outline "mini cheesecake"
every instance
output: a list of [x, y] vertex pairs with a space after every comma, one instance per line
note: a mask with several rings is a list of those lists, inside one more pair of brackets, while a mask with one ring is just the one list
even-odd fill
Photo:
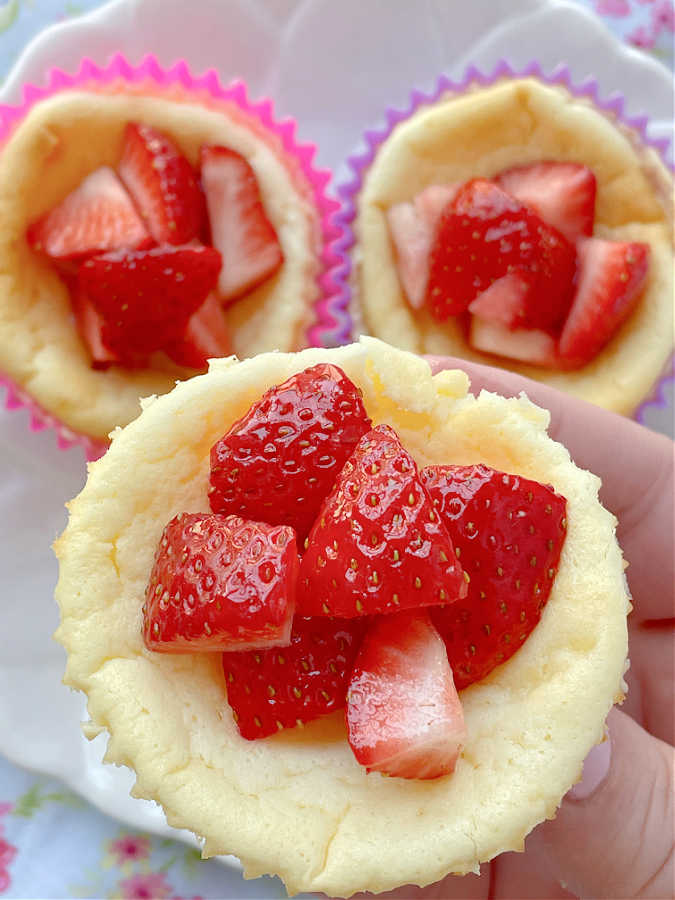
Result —
[[[87, 737], [108, 731], [107, 761], [129, 766], [137, 775], [133, 795], [161, 803], [170, 825], [191, 830], [203, 840], [204, 855], [233, 854], [241, 859], [246, 877], [279, 874], [290, 892], [315, 891], [345, 897], [362, 890], [378, 892], [411, 883], [426, 885], [450, 873], [465, 874], [502, 852], [522, 849], [525, 836], [543, 819], [553, 816], [564, 794], [579, 779], [584, 757], [602, 737], [606, 714], [623, 697], [629, 603], [613, 516], [598, 503], [599, 478], [574, 466], [566, 449], [546, 435], [550, 416], [523, 396], [509, 399], [487, 392], [473, 397], [463, 371], [446, 371], [433, 376], [426, 361], [369, 337], [340, 349], [259, 355], [246, 361], [214, 360], [208, 373], [178, 384], [169, 394], [145, 402], [141, 416], [114, 436], [108, 453], [91, 467], [84, 491], [69, 504], [69, 524], [55, 545], [60, 571], [56, 595], [62, 618], [56, 637], [69, 654], [64, 682], [88, 695]], [[227, 698], [227, 685], [220, 653], [160, 653], [148, 648], [143, 638], [144, 604], [157, 547], [168, 545], [162, 536], [165, 525], [182, 513], [192, 522], [210, 511], [211, 450], [270, 388], [322, 362], [338, 367], [357, 387], [374, 430], [392, 429], [417, 466], [481, 464], [548, 485], [566, 500], [566, 537], [548, 601], [534, 630], [515, 655], [460, 693], [467, 735], [453, 773], [427, 780], [385, 776], [358, 763], [349, 745], [343, 710], [255, 741], [241, 736]]]
[[[410, 351], [453, 356], [508, 368], [620, 413], [631, 413], [652, 388], [669, 359], [673, 344], [673, 241], [669, 211], [672, 207], [672, 178], [655, 151], [640, 142], [638, 133], [561, 87], [548, 85], [534, 78], [510, 78], [420, 104], [410, 116], [398, 123], [377, 147], [372, 162], [365, 168], [355, 202], [352, 287], [355, 314], [361, 317], [366, 332]], [[567, 163], [590, 170], [597, 186], [593, 227], [581, 237], [592, 238], [587, 251], [578, 243], [576, 284], [578, 288], [585, 260], [589, 276], [603, 279], [610, 267], [609, 252], [614, 243], [639, 249], [644, 277], [632, 307], [610, 336], [598, 340], [599, 349], [581, 365], [553, 359], [556, 348], [568, 342], [559, 333], [513, 331], [467, 314], [442, 319], [433, 315], [433, 301], [412, 300], [406, 293], [406, 275], [415, 276], [416, 229], [405, 242], [410, 271], [402, 274], [392, 223], [412, 205], [433, 217], [433, 206], [473, 179], [495, 180], [508, 191], [523, 168]], [[629, 272], [617, 271], [617, 283], [628, 280]], [[604, 301], [609, 312], [613, 301], [608, 291]], [[552, 292], [550, 283], [541, 302]]]

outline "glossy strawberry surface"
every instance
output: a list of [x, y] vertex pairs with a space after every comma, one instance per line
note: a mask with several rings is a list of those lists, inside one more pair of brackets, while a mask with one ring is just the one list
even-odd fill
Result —
[[107, 347], [123, 359], [134, 354], [152, 352], [181, 337], [190, 318], [205, 300], [216, 283], [221, 264], [220, 255], [213, 248], [191, 245], [184, 247], [163, 246], [145, 251], [120, 251], [93, 257], [83, 262], [78, 272], [79, 286], [103, 319], [102, 338]]
[[259, 651], [235, 652], [222, 655], [228, 697], [240, 734], [249, 740], [264, 737], [286, 728], [291, 728], [343, 708], [353, 661], [367, 623], [365, 619], [349, 620], [295, 617], [289, 646]]
[[340, 474], [333, 490], [324, 503], [308, 538], [301, 564], [298, 593], [298, 612], [304, 615], [325, 615], [346, 617], [393, 612], [407, 608], [449, 603], [466, 594], [466, 583], [447, 531], [419, 478], [416, 464], [389, 425], [379, 425], [362, 438]]
[[324, 499], [332, 488], [336, 478], [362, 435], [368, 431], [371, 423], [363, 405], [360, 392], [342, 370], [331, 364], [319, 364], [292, 376], [281, 384], [270, 388], [249, 410], [211, 449], [210, 500], [213, 512], [234, 513], [253, 519], [294, 526], [301, 541], [310, 530]]
[[197, 178], [189, 162], [166, 135], [146, 124], [130, 123], [126, 127], [119, 169], [120, 175], [145, 220], [154, 240], [159, 244], [166, 243], [180, 245], [200, 237], [205, 218], [205, 207], [203, 195]]
[[552, 588], [566, 534], [566, 501], [553, 488], [528, 479], [494, 470], [484, 465], [469, 466], [433, 466], [422, 470], [421, 477], [454, 542], [457, 555], [470, 579], [467, 596], [451, 606], [431, 611], [432, 619], [444, 640], [457, 687], [461, 689], [484, 678], [498, 665], [513, 655], [524, 642], [539, 620]]
[[462, 709], [443, 642], [429, 617], [428, 611], [414, 610], [378, 618], [371, 624], [363, 639], [348, 687], [346, 714], [349, 743], [358, 762], [369, 770], [403, 778], [432, 779], [452, 773], [467, 735]]
[[193, 652], [238, 650], [288, 643], [295, 604], [298, 558], [294, 532], [291, 528], [246, 521], [238, 517], [196, 513], [175, 516], [163, 531], [146, 591], [143, 626], [145, 644], [149, 649], [165, 652]]

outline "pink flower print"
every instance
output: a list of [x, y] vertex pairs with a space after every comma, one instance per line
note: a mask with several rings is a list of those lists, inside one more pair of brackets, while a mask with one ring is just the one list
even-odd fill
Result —
[[9, 876], [8, 867], [16, 854], [17, 850], [16, 847], [8, 843], [4, 839], [0, 838], [0, 893], [3, 893], [10, 885], [11, 881]]
[[8, 814], [13, 808], [13, 804], [9, 803], [0, 803], [0, 818]]
[[116, 864], [120, 866], [127, 862], [133, 862], [146, 859], [149, 856], [151, 843], [149, 838], [128, 834], [118, 839], [110, 841], [108, 845], [110, 854], [115, 858]]
[[653, 30], [655, 38], [664, 28], [671, 31], [675, 30], [675, 7], [672, 0], [662, 0], [653, 8], [652, 17], [653, 15], [652, 24]]
[[628, 0], [596, 0], [596, 10], [598, 14], [619, 18], [629, 16], [631, 11]]
[[138, 874], [119, 882], [119, 896], [125, 900], [162, 900], [171, 896], [172, 890], [166, 881], [164, 872], [154, 874]]
[[636, 47], [647, 49], [651, 49], [654, 45], [655, 41], [654, 38], [644, 26], [641, 26], [637, 28], [627, 36], [627, 40]]

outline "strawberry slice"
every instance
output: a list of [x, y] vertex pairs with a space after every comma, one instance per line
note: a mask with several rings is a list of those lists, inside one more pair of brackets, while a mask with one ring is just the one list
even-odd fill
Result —
[[407, 608], [450, 603], [466, 595], [466, 585], [461, 567], [457, 562], [449, 536], [419, 478], [416, 464], [389, 425], [379, 425], [362, 438], [338, 477], [332, 492], [326, 499], [308, 538], [301, 564], [298, 592], [298, 612], [302, 615], [324, 615], [346, 617], [392, 612]]
[[216, 294], [212, 292], [197, 310], [189, 319], [182, 337], [166, 345], [164, 349], [168, 356], [178, 365], [199, 370], [206, 370], [209, 359], [225, 357], [232, 353], [232, 345], [223, 310]]
[[79, 286], [76, 280], [72, 280], [72, 284], [69, 284], [71, 305], [75, 319], [77, 330], [91, 357], [91, 367], [96, 370], [106, 370], [113, 364], [121, 362], [120, 356], [108, 348], [103, 341], [103, 333], [104, 321], [89, 299]]
[[356, 659], [348, 689], [346, 714], [349, 743], [358, 762], [373, 771], [404, 778], [432, 779], [453, 773], [467, 735], [462, 707], [453, 682], [453, 676], [442, 640], [431, 622], [427, 611], [407, 611], [375, 620], [364, 637]]
[[210, 504], [214, 512], [233, 513], [257, 520], [294, 526], [301, 541], [307, 535], [325, 498], [332, 488], [336, 478], [361, 437], [372, 427], [358, 389], [342, 370], [333, 365], [319, 364], [292, 376], [280, 385], [271, 387], [249, 410], [211, 449]]
[[509, 328], [516, 328], [527, 320], [527, 313], [530, 296], [536, 284], [535, 275], [520, 267], [498, 279], [489, 287], [478, 295], [471, 303], [468, 308], [471, 315], [503, 325]]
[[190, 164], [166, 135], [148, 125], [129, 123], [125, 130], [122, 154], [119, 166], [119, 173], [146, 222], [154, 240], [159, 244], [165, 243], [180, 245], [199, 237], [205, 218], [204, 199], [197, 179]]
[[522, 477], [503, 473], [482, 465], [469, 466], [432, 466], [422, 470], [421, 477], [456, 546], [456, 552], [470, 578], [466, 597], [449, 606], [432, 610], [431, 617], [444, 640], [458, 691], [484, 678], [498, 665], [512, 656], [533, 630], [549, 597], [566, 534], [566, 500], [551, 487]]
[[290, 643], [288, 647], [246, 652], [232, 652], [222, 655], [228, 698], [240, 735], [249, 740], [265, 737], [285, 728], [292, 728], [344, 707], [347, 686], [356, 652], [367, 624], [367, 620], [345, 620], [322, 618], [304, 618], [296, 616], [293, 621]]
[[570, 367], [582, 366], [594, 359], [636, 307], [642, 293], [648, 273], [649, 247], [642, 243], [622, 243], [592, 238], [579, 243], [580, 272], [577, 290], [573, 300], [571, 309], [560, 336], [559, 351], [563, 364]]
[[555, 229], [548, 225], [530, 209], [486, 179], [474, 179], [461, 187], [453, 201], [441, 214], [431, 251], [426, 300], [434, 317], [440, 321], [464, 312], [479, 293], [486, 290], [498, 279], [510, 272], [524, 270], [535, 278], [535, 289], [530, 292], [525, 324], [529, 327], [553, 331], [562, 324], [570, 305], [576, 266], [576, 255], [573, 245]]
[[183, 513], [173, 518], [165, 528], [156, 553], [143, 608], [143, 633], [146, 646], [152, 650], [170, 653], [241, 650], [289, 644], [294, 609], [298, 562], [295, 535], [291, 528], [246, 521], [235, 516], [227, 517], [203, 513], [189, 514]]
[[569, 240], [573, 242], [582, 237], [592, 235], [595, 214], [596, 178], [592, 171], [585, 166], [574, 163], [546, 161], [515, 167], [502, 172], [495, 179], [496, 183], [519, 201], [530, 207], [546, 222], [558, 230]]
[[387, 210], [386, 215], [391, 238], [396, 252], [398, 273], [403, 288], [412, 307], [416, 309], [421, 308], [424, 302], [429, 271], [429, 255], [437, 223], [444, 208], [454, 197], [457, 191], [457, 185], [431, 185], [423, 190], [413, 201], [396, 204]]
[[277, 235], [264, 210], [257, 180], [252, 168], [241, 155], [226, 147], [210, 146], [201, 149], [201, 175], [205, 193], [213, 245], [222, 253], [223, 265], [218, 286], [221, 299], [231, 303], [273, 275], [283, 263], [283, 254]]
[[512, 328], [497, 321], [484, 319], [472, 315], [468, 341], [471, 347], [482, 352], [505, 357], [533, 365], [549, 368], [560, 368], [560, 362], [558, 357], [556, 341], [549, 333], [538, 329]]
[[148, 354], [181, 337], [190, 318], [215, 286], [221, 264], [220, 255], [212, 248], [191, 245], [186, 247], [162, 247], [144, 251], [120, 251], [93, 257], [82, 264], [78, 272], [79, 285], [103, 319], [102, 339], [107, 347], [122, 358], [135, 354]]
[[92, 173], [58, 205], [29, 227], [27, 234], [28, 242], [35, 250], [43, 252], [55, 260], [75, 259], [122, 248], [135, 249], [151, 245], [152, 241], [126, 190], [112, 169], [108, 167], [102, 167]]

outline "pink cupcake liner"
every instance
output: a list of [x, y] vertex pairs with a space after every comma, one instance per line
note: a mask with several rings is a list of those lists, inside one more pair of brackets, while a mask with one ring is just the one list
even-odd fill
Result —
[[[326, 193], [332, 174], [329, 170], [315, 168], [313, 161], [317, 149], [315, 144], [298, 142], [296, 135], [297, 122], [292, 118], [275, 121], [272, 101], [268, 99], [252, 101], [242, 80], [223, 86], [215, 69], [209, 69], [201, 75], [194, 75], [185, 61], [180, 60], [168, 68], [163, 67], [153, 54], [147, 55], [135, 66], [118, 52], [102, 68], [89, 58], [83, 59], [76, 73], [72, 75], [58, 68], [48, 71], [45, 86], [28, 84], [23, 87], [23, 101], [17, 105], [0, 104], [0, 148], [35, 104], [62, 91], [73, 89], [97, 90], [116, 83], [139, 87], [155, 85], [165, 91], [186, 92], [198, 102], [227, 102], [236, 106], [245, 114], [248, 124], [260, 126], [260, 134], [275, 142], [276, 147], [296, 161], [320, 216], [320, 270], [318, 276], [319, 296], [314, 306], [314, 320], [307, 328], [306, 339], [311, 346], [334, 346], [337, 324], [344, 321], [341, 288], [335, 273], [345, 262], [338, 248], [341, 231], [334, 216], [340, 205]], [[107, 444], [72, 430], [43, 408], [22, 388], [0, 372], [0, 384], [5, 387], [5, 406], [9, 409], [28, 408], [32, 430], [52, 429], [56, 431], [58, 446], [63, 449], [81, 445], [88, 460], [96, 459], [106, 450]]]
[[[506, 59], [501, 59], [491, 72], [484, 73], [473, 65], [469, 66], [458, 82], [442, 74], [431, 91], [412, 90], [406, 108], [387, 107], [384, 112], [385, 124], [380, 127], [365, 130], [363, 136], [366, 149], [348, 157], [347, 163], [353, 174], [352, 178], [336, 188], [342, 206], [336, 220], [343, 233], [333, 245], [343, 260], [333, 271], [340, 288], [340, 296], [333, 300], [333, 309], [339, 313], [345, 341], [354, 337], [346, 330], [353, 322], [349, 311], [353, 300], [351, 284], [352, 270], [350, 251], [356, 242], [352, 226], [356, 213], [356, 201], [361, 188], [364, 174], [372, 163], [380, 147], [399, 123], [407, 119], [421, 107], [437, 102], [444, 94], [462, 94], [474, 86], [488, 86], [501, 79], [533, 76], [547, 84], [563, 86], [573, 96], [590, 100], [596, 108], [624, 129], [635, 142], [655, 150], [671, 173], [675, 169], [669, 157], [671, 142], [668, 138], [654, 139], [648, 135], [650, 120], [646, 115], [629, 116], [626, 111], [626, 100], [619, 91], [606, 98], [602, 96], [596, 79], [589, 77], [580, 83], [575, 82], [567, 65], [561, 64], [547, 74], [538, 61], [529, 62], [523, 69], [513, 68]], [[646, 410], [653, 408], [664, 409], [668, 403], [663, 388], [675, 379], [675, 354], [655, 384], [652, 393], [634, 410], [633, 417], [643, 425]]]

